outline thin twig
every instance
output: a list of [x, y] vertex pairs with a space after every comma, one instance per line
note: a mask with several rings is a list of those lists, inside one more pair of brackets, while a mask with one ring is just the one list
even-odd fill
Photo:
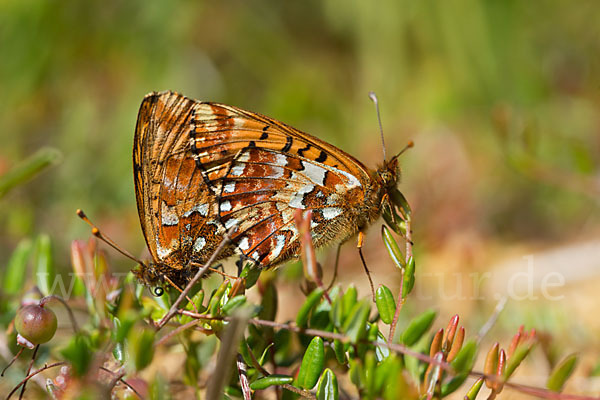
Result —
[[394, 315], [392, 322], [390, 325], [390, 329], [388, 339], [388, 343], [393, 343], [393, 340], [396, 328], [399, 318], [400, 312], [405, 301], [403, 297], [404, 278], [404, 274], [401, 274], [400, 281], [400, 287], [398, 293], [398, 298]]
[[[310, 328], [304, 329], [291, 324], [285, 324], [267, 320], [257, 319], [249, 319], [247, 323], [260, 326], [265, 326], [277, 329], [283, 329], [298, 333], [314, 336], [318, 336], [324, 338], [333, 340], [337, 339], [343, 342], [350, 342], [349, 337], [341, 333], [329, 332]], [[449, 371], [454, 372], [453, 368], [447, 363], [439, 363], [428, 356], [410, 349], [404, 345], [392, 343], [388, 343], [381, 341], [375, 341], [361, 340], [361, 343], [370, 344], [376, 346], [386, 347], [390, 349], [406, 355], [414, 357], [424, 362], [438, 364], [444, 369]], [[214, 317], [208, 314], [198, 314], [185, 310], [179, 310], [180, 314], [189, 316], [193, 318], [209, 320], [221, 320], [230, 321], [232, 317]]]
[[99, 369], [108, 373], [112, 375], [119, 375], [119, 377], [117, 380], [121, 382], [136, 394], [140, 399], [144, 399], [144, 397], [131, 385], [123, 378], [123, 375], [118, 374], [104, 367], [100, 366]]
[[503, 296], [499, 301], [496, 306], [491, 316], [481, 328], [478, 333], [476, 339], [479, 344], [483, 338], [493, 326], [497, 320], [500, 314], [503, 310], [508, 300], [507, 296]]
[[50, 364], [45, 365], [39, 369], [29, 374], [16, 386], [15, 386], [5, 399], [5, 400], [9, 400], [12, 395], [23, 385], [30, 379], [36, 375], [44, 371], [45, 370], [58, 366], [66, 365], [68, 363], [64, 362], [55, 362], [57, 363]]
[[18, 358], [22, 353], [24, 351], [25, 347], [20, 347], [20, 349], [16, 355], [12, 358], [8, 365], [4, 368], [0, 374], [0, 377], [3, 377], [6, 371]]
[[331, 290], [337, 278], [338, 273], [339, 259], [341, 251], [342, 243], [339, 243], [337, 247], [335, 262], [334, 273], [330, 283], [328, 287], [327, 286], [327, 291]]
[[241, 389], [243, 394], [244, 400], [251, 400], [251, 391], [247, 375], [246, 365], [241, 355], [238, 352], [236, 364], [238, 371]]
[[157, 325], [157, 329], [162, 328], [177, 312], [179, 304], [183, 301], [191, 290], [191, 289], [197, 282], [208, 270], [211, 264], [215, 261], [226, 245], [230, 240], [230, 236], [236, 228], [236, 226], [232, 226], [225, 234], [222, 240], [209, 259], [197, 272], [190, 282], [186, 286], [165, 316], [161, 319]]
[[[28, 368], [26, 374], [29, 375], [30, 373], [36, 358], [40, 345], [38, 344], [35, 348]], [[28, 379], [23, 382], [23, 385], [19, 396], [19, 400], [23, 398], [26, 387], [26, 385], [28, 381]]]
[[[404, 287], [405, 282], [404, 279], [404, 271], [403, 271], [401, 278], [396, 307], [395, 313], [391, 324], [390, 325], [390, 331], [388, 339], [388, 343], [392, 343], [396, 328], [399, 318], [400, 312], [405, 302], [405, 298], [403, 297]], [[405, 218], [406, 226], [406, 232], [405, 239], [406, 243], [405, 262], [405, 269], [413, 255], [412, 248], [412, 242], [411, 221], [410, 217]]]
[[178, 326], [178, 327], [170, 332], [154, 343], [154, 347], [157, 347], [163, 344], [171, 338], [179, 333], [196, 325], [200, 323], [200, 320], [193, 320], [183, 325]]

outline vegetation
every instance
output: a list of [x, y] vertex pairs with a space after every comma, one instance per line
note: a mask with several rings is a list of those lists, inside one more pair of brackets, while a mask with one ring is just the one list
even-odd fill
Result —
[[[187, 2], [183, 1], [67, 2], [8, 0], [0, 3], [0, 84], [4, 96], [0, 112], [0, 367], [17, 358], [0, 379], [0, 392], [30, 398], [94, 398], [111, 394], [117, 398], [220, 398], [222, 392], [233, 399], [251, 391], [256, 398], [311, 396], [319, 398], [519, 398], [532, 395], [544, 398], [587, 398], [600, 395], [592, 383], [600, 374], [597, 313], [598, 190], [600, 111], [599, 6], [594, 2], [437, 2], [385, 0], [377, 4], [336, 0], [293, 2]], [[341, 248], [337, 278], [329, 289], [336, 263], [335, 249], [316, 254], [323, 267], [299, 262], [259, 274], [246, 267], [243, 281], [214, 274], [196, 284], [168, 323], [164, 319], [179, 295], [171, 290], [158, 298], [132, 280], [130, 261], [103, 252], [96, 240], [82, 241], [90, 233], [73, 212], [82, 206], [119, 245], [138, 253], [143, 249], [131, 177], [131, 146], [137, 108], [145, 92], [174, 89], [191, 97], [224, 102], [270, 115], [329, 141], [373, 167], [381, 160], [376, 115], [366, 95], [372, 89], [379, 95], [388, 154], [414, 140], [416, 147], [402, 156], [403, 178], [400, 188], [410, 202], [414, 246], [406, 247], [406, 228], [377, 224], [370, 230], [363, 250], [375, 284], [374, 300], [352, 243]], [[27, 321], [31, 310], [51, 322], [40, 335]]]

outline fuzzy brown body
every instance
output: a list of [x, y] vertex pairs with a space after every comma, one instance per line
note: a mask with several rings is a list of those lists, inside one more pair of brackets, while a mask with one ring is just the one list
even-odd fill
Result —
[[375, 171], [369, 171], [362, 163], [336, 147], [273, 119], [231, 106], [196, 101], [173, 92], [150, 93], [144, 98], [139, 112], [134, 141], [133, 162], [137, 204], [144, 235], [154, 262], [138, 269], [138, 277], [149, 284], [154, 284], [165, 276], [178, 284], [185, 284], [195, 272], [198, 265], [207, 261], [221, 241], [227, 229], [236, 226], [230, 242], [217, 259], [239, 254], [263, 268], [273, 267], [291, 258], [299, 257], [300, 244], [293, 216], [295, 209], [313, 210], [311, 231], [315, 247], [344, 241], [363, 230], [380, 215], [387, 188], [395, 186], [398, 172], [395, 159]]

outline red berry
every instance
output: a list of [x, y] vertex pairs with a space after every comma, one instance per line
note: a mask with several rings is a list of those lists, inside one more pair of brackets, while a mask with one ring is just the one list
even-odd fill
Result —
[[36, 304], [23, 307], [18, 311], [15, 320], [15, 327], [18, 333], [33, 344], [40, 344], [45, 343], [52, 339], [57, 329], [57, 318], [53, 311], [44, 308]]

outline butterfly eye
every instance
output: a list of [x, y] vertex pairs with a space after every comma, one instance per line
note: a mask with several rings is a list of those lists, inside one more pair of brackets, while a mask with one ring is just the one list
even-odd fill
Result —
[[152, 292], [155, 297], [159, 297], [163, 295], [164, 293], [164, 289], [161, 287], [159, 286], [152, 288]]

